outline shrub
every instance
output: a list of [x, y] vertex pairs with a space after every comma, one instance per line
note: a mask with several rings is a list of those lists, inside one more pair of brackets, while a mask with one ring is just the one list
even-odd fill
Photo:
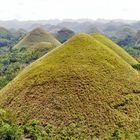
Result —
[[20, 140], [21, 138], [21, 136], [22, 132], [20, 128], [16, 123], [14, 118], [12, 114], [11, 116], [11, 113], [9, 113], [1, 109], [0, 110], [0, 140]]
[[133, 65], [133, 68], [137, 70], [140, 70], [140, 64], [136, 64], [138, 65]]

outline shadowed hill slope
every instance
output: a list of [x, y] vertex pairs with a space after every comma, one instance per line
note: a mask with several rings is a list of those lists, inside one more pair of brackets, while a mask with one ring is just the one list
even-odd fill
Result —
[[100, 34], [96, 33], [97, 34], [91, 34], [95, 39], [107, 46], [115, 52], [121, 57], [123, 58], [121, 59], [123, 59], [128, 63], [131, 65], [135, 65], [139, 63], [131, 56], [123, 49], [115, 43], [108, 38]]
[[81, 126], [79, 131], [88, 135], [93, 135], [102, 136], [118, 128], [125, 129], [134, 129], [140, 126], [139, 123], [140, 109], [140, 80], [138, 72], [136, 71], [126, 62], [122, 58], [109, 48], [98, 41], [91, 36], [86, 34], [80, 34], [75, 36], [62, 45], [41, 58], [27, 67], [10, 83], [0, 92], [0, 105], [6, 109], [13, 111], [21, 122], [23, 122], [29, 119], [39, 119], [43, 124], [50, 123], [58, 127], [75, 123]]
[[28, 48], [34, 45], [36, 45], [36, 43], [43, 42], [47, 42], [52, 43], [53, 46], [60, 46], [58, 45], [62, 44], [44, 29], [40, 27], [38, 28], [37, 28], [32, 31], [23, 38], [18, 44], [13, 47], [16, 48]]
[[75, 33], [75, 32], [71, 30], [66, 28], [62, 28], [61, 30], [57, 31], [57, 33], [55, 35], [58, 40], [62, 43], [63, 43], [69, 39], [76, 34]]

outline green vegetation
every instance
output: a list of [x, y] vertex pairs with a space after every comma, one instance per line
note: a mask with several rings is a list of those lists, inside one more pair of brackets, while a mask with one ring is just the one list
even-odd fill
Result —
[[124, 47], [129, 46], [134, 46], [135, 42], [135, 39], [137, 31], [131, 27], [127, 25], [123, 26], [122, 26], [118, 28], [118, 29], [114, 31], [114, 34], [110, 36], [113, 40], [114, 41], [121, 46], [126, 46]]
[[32, 48], [28, 49], [24, 48], [23, 49], [19, 49], [8, 51], [10, 50], [3, 50], [2, 48], [2, 52], [0, 56], [0, 88], [4, 87], [10, 81], [24, 68], [32, 62], [36, 60], [48, 52], [53, 49], [53, 47], [50, 43], [42, 42], [40, 43], [39, 43]]
[[[0, 112], [0, 139], [3, 140], [21, 140], [25, 139], [36, 140], [90, 140], [88, 139], [97, 140], [101, 140], [101, 138], [97, 138], [97, 137], [93, 135], [89, 136], [81, 129], [81, 124], [74, 123], [70, 123], [69, 125], [62, 127], [56, 127], [52, 125], [47, 123], [44, 125], [43, 125], [37, 120], [29, 120], [31, 121], [24, 123], [26, 124], [19, 125], [16, 120], [12, 113], [10, 113], [1, 109]], [[135, 132], [118, 130], [119, 129], [112, 131], [109, 135], [104, 138], [104, 139], [109, 140], [132, 140], [139, 140], [140, 138], [140, 132], [135, 131]]]
[[140, 62], [140, 50], [130, 47], [124, 47], [125, 50], [132, 56], [139, 62]]
[[[139, 119], [140, 113], [139, 109], [140, 105], [140, 78], [139, 74], [128, 62], [128, 57], [133, 62], [137, 64], [137, 62], [126, 53], [121, 53], [121, 58], [119, 52], [118, 53], [109, 46], [103, 44], [93, 37], [86, 34], [79, 34], [72, 38], [68, 41], [42, 57], [28, 66], [12, 81], [0, 91], [0, 102], [1, 106], [15, 113], [19, 122], [24, 123], [33, 119], [37, 119], [42, 125], [49, 124], [57, 128], [63, 128], [72, 124], [76, 125], [76, 131], [70, 131], [70, 134], [74, 132], [91, 137], [103, 138], [111, 136], [109, 135], [114, 132], [113, 137], [118, 137], [118, 133], [113, 131], [118, 130], [123, 132], [127, 131], [132, 133], [138, 131], [140, 124]], [[69, 128], [65, 132], [68, 137]], [[108, 40], [102, 40], [109, 43]], [[37, 127], [37, 133], [39, 131]]]
[[0, 110], [0, 139], [3, 140], [20, 140], [22, 132], [22, 129], [17, 125], [15, 117], [14, 118], [12, 114], [1, 109]]
[[21, 30], [14, 31], [16, 30], [12, 31], [8, 30], [2, 27], [0, 27], [0, 47], [13, 46], [15, 44], [21, 39], [25, 36], [26, 32], [26, 31], [19, 29]]
[[138, 61], [140, 61], [140, 44], [139, 46], [140, 40], [139, 42], [140, 38], [140, 32], [128, 26], [127, 28], [127, 26], [125, 27], [121, 26], [119, 30], [114, 31], [114, 34], [113, 35], [107, 34], [108, 36], [120, 46], [122, 47], [132, 56]]

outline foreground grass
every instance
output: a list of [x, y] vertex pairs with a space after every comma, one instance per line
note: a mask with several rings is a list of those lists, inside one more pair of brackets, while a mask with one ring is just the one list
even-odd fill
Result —
[[32, 120], [23, 125], [18, 125], [16, 119], [13, 115], [13, 114], [3, 110], [4, 109], [0, 109], [0, 139], [3, 140], [21, 140], [24, 138], [22, 137], [27, 138], [33, 140], [103, 140], [101, 139], [108, 140], [133, 140], [131, 139], [136, 140], [140, 139], [140, 132], [135, 132], [133, 133], [129, 131], [125, 130], [126, 131], [119, 130], [115, 130], [107, 136], [103, 138], [97, 137], [93, 135], [94, 136], [89, 136], [81, 130], [81, 128], [80, 124], [72, 123], [64, 127], [54, 127], [54, 126], [47, 123], [46, 125], [42, 125], [36, 120]]

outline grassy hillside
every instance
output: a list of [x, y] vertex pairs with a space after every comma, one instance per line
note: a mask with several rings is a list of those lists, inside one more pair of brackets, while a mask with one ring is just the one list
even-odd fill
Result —
[[60, 42], [57, 40], [50, 34], [44, 29], [40, 27], [41, 28], [37, 28], [32, 31], [23, 38], [18, 44], [13, 47], [16, 48], [28, 48], [34, 45], [36, 45], [36, 43], [43, 42], [48, 42], [52, 43], [53, 46], [57, 46], [60, 45]]
[[30, 50], [37, 50], [35, 51], [40, 50], [38, 51], [42, 50], [43, 52], [43, 49], [47, 49], [50, 50], [54, 48], [54, 46], [49, 42], [40, 42], [34, 45], [27, 49]]
[[72, 134], [87, 135], [90, 137], [94, 136], [99, 137], [104, 137], [116, 129], [137, 131], [140, 125], [139, 119], [140, 113], [139, 109], [140, 105], [140, 78], [138, 72], [135, 70], [117, 54], [111, 49], [98, 41], [91, 36], [86, 34], [79, 34], [41, 58], [27, 67], [11, 82], [4, 88], [0, 91], [0, 102], [1, 106], [15, 113], [19, 121], [23, 123], [31, 119], [39, 119], [44, 125], [48, 123], [60, 128], [66, 126], [77, 127], [77, 130], [73, 129]]
[[92, 35], [94, 38], [102, 43], [107, 46], [115, 52], [121, 57], [128, 63], [131, 65], [135, 65], [139, 63], [132, 57], [123, 49], [115, 43], [106, 37], [100, 34], [96, 33], [97, 34], [92, 34]]

